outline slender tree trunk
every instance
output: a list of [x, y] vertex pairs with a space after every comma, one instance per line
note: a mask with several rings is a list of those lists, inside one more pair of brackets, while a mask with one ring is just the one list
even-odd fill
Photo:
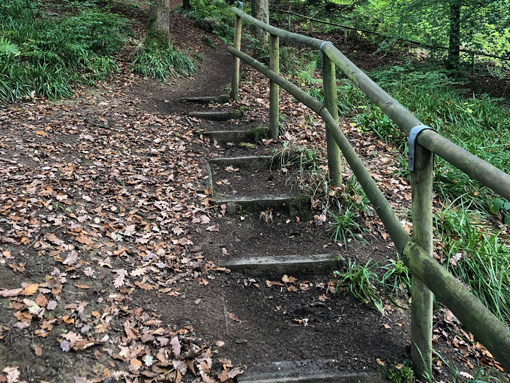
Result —
[[460, 65], [460, 46], [461, 42], [460, 29], [461, 5], [459, 0], [452, 0], [450, 4], [450, 21], [449, 40], [449, 44], [447, 64], [447, 69], [454, 70], [458, 70]]
[[[269, 0], [252, 0], [252, 17], [253, 17], [269, 25]], [[257, 36], [261, 42], [267, 43], [269, 38], [269, 34], [257, 28], [255, 32]]]
[[171, 45], [170, 33], [169, 20], [170, 15], [169, 0], [151, 0], [151, 5], [149, 19], [149, 36], [153, 38], [157, 41], [158, 45], [162, 47]]
[[185, 10], [192, 10], [192, 9], [191, 5], [190, 0], [183, 0], [183, 3], [182, 8]]

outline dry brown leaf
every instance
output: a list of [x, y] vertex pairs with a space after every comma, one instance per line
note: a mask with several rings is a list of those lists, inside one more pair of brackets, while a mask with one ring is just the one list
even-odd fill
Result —
[[176, 355], [180, 355], [181, 351], [181, 347], [178, 336], [175, 336], [171, 339], [170, 344], [171, 344], [172, 352]]
[[42, 351], [42, 346], [39, 344], [34, 344], [33, 349], [34, 349], [34, 353], [38, 356], [42, 356], [43, 350]]
[[290, 277], [286, 275], [285, 274], [282, 278], [282, 281], [285, 283], [292, 283], [296, 282], [297, 279], [294, 277]]
[[35, 303], [40, 306], [43, 307], [45, 307], [48, 303], [48, 301], [45, 296], [41, 293], [39, 293], [39, 294], [35, 300]]
[[241, 321], [235, 314], [231, 313], [228, 314], [228, 315], [230, 319], [239, 323], [242, 323], [242, 319]]
[[9, 297], [13, 297], [17, 296], [21, 294], [23, 290], [22, 288], [17, 288], [19, 289], [5, 290], [0, 291], [0, 296], [5, 298]]
[[25, 286], [22, 292], [22, 295], [29, 296], [34, 294], [37, 292], [39, 285], [40, 284], [29, 284]]
[[75, 287], [82, 289], [88, 289], [92, 287], [90, 285], [78, 284], [74, 284]]
[[214, 232], [219, 232], [219, 224], [215, 224], [215, 225], [210, 226], [206, 228], [207, 231]]

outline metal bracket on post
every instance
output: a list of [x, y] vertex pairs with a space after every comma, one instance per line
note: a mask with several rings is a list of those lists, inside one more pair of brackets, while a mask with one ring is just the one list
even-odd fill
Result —
[[410, 171], [414, 171], [415, 152], [416, 148], [416, 141], [419, 134], [424, 130], [433, 130], [432, 128], [425, 125], [420, 125], [411, 129], [411, 130], [408, 137], [408, 147], [409, 151], [408, 162], [408, 167]]
[[325, 44], [332, 44], [332, 42], [328, 41], [326, 41], [321, 44], [319, 49], [320, 51], [320, 56], [321, 60], [320, 69], [323, 69], [324, 67], [324, 51], [323, 53], [322, 49]]

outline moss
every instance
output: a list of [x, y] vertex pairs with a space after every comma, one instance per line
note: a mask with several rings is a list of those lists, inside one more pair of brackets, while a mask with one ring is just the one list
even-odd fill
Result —
[[239, 147], [247, 149], [252, 149], [256, 146], [251, 143], [241, 142], [240, 144], [239, 142]]
[[300, 218], [301, 221], [307, 221], [311, 219], [311, 196], [304, 194], [300, 194], [291, 204], [291, 215], [294, 215]]
[[256, 127], [247, 132], [247, 136], [249, 139], [256, 143], [261, 141], [267, 137], [267, 129], [263, 127]]

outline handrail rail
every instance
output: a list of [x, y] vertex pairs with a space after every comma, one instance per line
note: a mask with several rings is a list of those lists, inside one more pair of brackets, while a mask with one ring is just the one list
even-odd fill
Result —
[[[324, 82], [326, 96], [326, 86], [337, 85], [333, 70], [327, 69], [328, 65], [335, 64], [357, 85], [406, 133], [421, 123], [408, 111], [379, 87], [336, 49], [333, 45], [320, 40], [281, 30], [263, 23], [233, 7], [236, 18], [236, 24], [234, 42], [235, 48], [228, 47], [228, 52], [234, 55], [234, 68], [232, 89], [238, 89], [239, 69], [238, 63], [241, 59], [261, 72], [271, 80], [271, 92], [277, 92], [280, 86], [321, 116], [326, 125], [330, 178], [332, 163], [337, 168], [333, 173], [338, 172], [340, 163], [330, 162], [330, 144], [340, 148], [398, 250], [403, 256], [405, 264], [417, 278], [413, 278], [413, 301], [411, 313], [411, 331], [412, 347], [411, 356], [416, 367], [418, 375], [431, 368], [432, 310], [432, 290], [476, 338], [480, 340], [502, 365], [505, 369], [510, 370], [510, 329], [492, 313], [454, 277], [432, 258], [432, 178], [433, 152], [439, 155], [468, 174], [486, 180], [475, 167], [482, 167], [482, 171], [489, 171], [492, 175], [501, 173], [503, 177], [499, 180], [508, 188], [510, 176], [457, 146], [433, 131], [425, 130], [417, 139], [416, 166], [411, 179], [413, 199], [413, 239], [409, 236], [396, 217], [390, 205], [342, 132], [334, 115], [336, 104], [331, 109], [331, 98], [323, 104], [256, 60], [240, 51], [242, 19], [246, 19], [271, 34], [270, 57], [277, 57], [278, 50], [277, 37], [289, 38], [308, 46], [321, 49], [325, 55]], [[490, 180], [486, 184], [496, 191], [501, 189]], [[272, 93], [269, 101], [278, 100]], [[270, 105], [270, 114], [274, 113], [274, 105]], [[508, 190], [503, 190], [502, 196], [509, 195]], [[269, 65], [278, 70], [274, 62]], [[232, 93], [231, 97], [236, 98], [238, 94]]]
[[[344, 25], [330, 22], [310, 17], [303, 15], [287, 10], [283, 10], [272, 7], [269, 9], [276, 12], [284, 13], [296, 16], [302, 18], [318, 23], [328, 25], [337, 26], [344, 29], [353, 30], [375, 35], [389, 39], [393, 39], [410, 43], [434, 49], [439, 49], [448, 50], [449, 48], [444, 46], [429, 44], [427, 43], [405, 38], [389, 36], [381, 33], [359, 28]], [[503, 57], [486, 53], [479, 51], [475, 51], [461, 48], [459, 51], [468, 54], [493, 58], [500, 59], [506, 61], [510, 61], [510, 57]]]
[[[424, 124], [416, 118], [415, 116], [389, 95], [358, 68], [332, 44], [323, 44], [327, 41], [301, 35], [276, 28], [261, 22], [236, 8], [231, 8], [235, 14], [269, 33], [318, 50], [322, 50], [344, 73], [357, 86], [403, 131], [408, 134], [413, 127]], [[427, 130], [418, 136], [417, 143], [423, 146], [459, 169], [472, 178], [486, 186], [505, 198], [510, 200], [510, 176], [504, 172], [455, 144], [432, 130]]]

